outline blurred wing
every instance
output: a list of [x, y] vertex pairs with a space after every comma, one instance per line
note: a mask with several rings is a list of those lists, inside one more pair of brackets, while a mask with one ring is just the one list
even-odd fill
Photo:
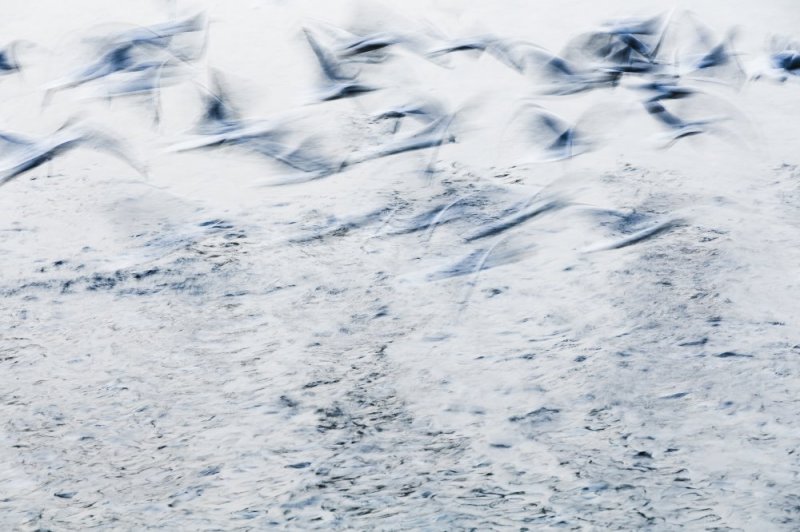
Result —
[[0, 157], [6, 157], [25, 149], [33, 144], [33, 141], [24, 137], [15, 134], [5, 133], [0, 133]]
[[316, 57], [323, 72], [329, 80], [351, 80], [355, 78], [343, 75], [337, 61], [330, 52], [322, 47], [308, 29], [304, 28], [304, 33], [309, 44]]
[[83, 135], [83, 140], [90, 146], [107, 152], [122, 160], [132, 167], [140, 174], [146, 175], [146, 166], [131, 156], [128, 152], [126, 148], [120, 140], [108, 134], [99, 132], [90, 132]]

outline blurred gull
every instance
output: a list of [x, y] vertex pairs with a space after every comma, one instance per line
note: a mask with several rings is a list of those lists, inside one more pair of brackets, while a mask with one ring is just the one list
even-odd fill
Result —
[[779, 82], [784, 82], [793, 77], [800, 77], [800, 43], [794, 42], [785, 38], [773, 37], [771, 41], [770, 51], [767, 60], [766, 68], [762, 68], [753, 74], [752, 79], [756, 80], [764, 76]]
[[159, 79], [161, 71], [165, 65], [173, 61], [187, 61], [194, 58], [190, 55], [181, 53], [170, 48], [172, 38], [181, 33], [201, 31], [204, 27], [204, 17], [200, 14], [188, 19], [170, 22], [148, 27], [142, 27], [93, 40], [99, 49], [99, 56], [92, 62], [65, 78], [54, 82], [47, 88], [46, 103], [55, 91], [78, 87], [87, 83], [119, 73], [140, 72], [140, 78], [148, 78], [157, 72]]
[[356, 56], [362, 56], [367, 57], [367, 60], [374, 62], [382, 61], [386, 58], [385, 49], [389, 47], [406, 41], [406, 39], [398, 34], [383, 32], [379, 32], [361, 36], [352, 34], [350, 38], [344, 39], [337, 47], [338, 56], [345, 58], [353, 58]]
[[453, 40], [442, 46], [429, 52], [427, 56], [435, 58], [456, 52], [471, 51], [486, 52], [503, 64], [516, 71], [521, 73], [525, 71], [530, 50], [542, 50], [538, 46], [526, 41], [505, 39], [490, 35], [485, 35], [469, 38]]
[[668, 129], [666, 148], [672, 145], [679, 139], [711, 131], [713, 131], [713, 124], [727, 118], [728, 117], [712, 117], [704, 119], [692, 120], [684, 120], [669, 112], [662, 104], [657, 101], [649, 101], [644, 103], [647, 112], [663, 126]]
[[525, 130], [519, 134], [533, 141], [534, 145], [540, 152], [534, 162], [544, 162], [564, 160], [578, 155], [588, 151], [593, 147], [594, 142], [583, 130], [580, 126], [580, 121], [575, 124], [571, 124], [555, 114], [546, 110], [536, 103], [526, 102], [514, 116], [514, 120], [525, 119]]
[[393, 134], [397, 132], [400, 126], [401, 121], [405, 118], [412, 118], [425, 124], [429, 124], [438, 120], [446, 116], [446, 111], [441, 103], [432, 100], [428, 100], [389, 108], [381, 112], [376, 114], [372, 117], [374, 121], [394, 120], [392, 132]]
[[568, 95], [606, 87], [616, 87], [623, 72], [611, 68], [599, 69], [582, 65], [543, 49], [532, 48], [526, 53], [525, 70], [526, 74], [530, 75], [540, 84], [537, 88], [540, 93], [548, 95]]
[[32, 47], [35, 45], [27, 41], [17, 40], [9, 43], [4, 48], [0, 49], [0, 76], [15, 73], [21, 71], [21, 66], [18, 57], [19, 50], [24, 47]]
[[733, 40], [737, 34], [735, 29], [729, 30], [725, 37], [721, 40], [715, 37], [714, 33], [691, 12], [686, 12], [673, 23], [671, 33], [674, 51], [674, 65], [678, 73], [688, 78], [701, 81], [725, 84], [738, 88], [746, 81], [746, 75], [738, 59], [738, 53], [734, 52]]
[[323, 83], [320, 87], [317, 96], [320, 101], [326, 101], [356, 96], [363, 93], [373, 91], [377, 88], [362, 84], [356, 81], [356, 75], [349, 76], [344, 73], [340, 63], [334, 55], [320, 44], [308, 29], [304, 29], [304, 33], [308, 42], [318, 61], [324, 77]]
[[53, 134], [48, 137], [36, 140], [13, 134], [0, 134], [0, 185], [3, 185], [26, 172], [37, 167], [70, 150], [83, 146], [105, 151], [123, 160], [141, 174], [145, 172], [144, 167], [129, 156], [124, 149], [120, 141], [105, 133], [83, 127], [72, 122], [69, 122]]
[[283, 138], [288, 134], [282, 121], [258, 119], [242, 119], [230, 100], [218, 72], [213, 77], [213, 89], [204, 89], [204, 107], [202, 116], [194, 131], [194, 136], [188, 140], [175, 144], [171, 147], [172, 151], [186, 151], [225, 146], [235, 146], [281, 163], [305, 174], [302, 178], [291, 180], [296, 181], [310, 180], [329, 175], [339, 167], [320, 155], [314, 140], [306, 139], [297, 145], [288, 145]]
[[638, 85], [634, 88], [648, 92], [652, 95], [646, 100], [652, 102], [664, 100], [671, 100], [682, 99], [698, 93], [698, 90], [690, 87], [678, 85], [678, 78], [671, 79], [657, 80]]
[[164, 47], [168, 46], [173, 38], [181, 34], [205, 31], [207, 24], [205, 14], [201, 12], [183, 19], [179, 19], [149, 26], [145, 26], [121, 32], [111, 37], [111, 40], [121, 43], [144, 44], [150, 44]]
[[174, 151], [181, 151], [216, 146], [224, 144], [239, 144], [254, 140], [267, 139], [277, 139], [280, 135], [280, 123], [273, 120], [255, 119], [243, 119], [239, 111], [233, 103], [222, 78], [222, 74], [218, 72], [212, 72], [210, 88], [198, 83], [202, 96], [203, 107], [201, 116], [193, 130], [193, 137], [185, 142], [173, 145]]
[[370, 160], [407, 152], [438, 147], [444, 144], [455, 142], [456, 138], [451, 132], [451, 128], [455, 115], [446, 115], [432, 121], [417, 132], [378, 147], [370, 152], [353, 157], [343, 163], [342, 167]]
[[639, 74], [657, 72], [665, 66], [657, 59], [672, 13], [647, 19], [633, 19], [607, 22], [598, 29], [580, 35], [572, 39], [565, 48], [564, 57], [576, 64], [594, 70], [607, 70]]
[[774, 53], [771, 58], [772, 60], [772, 65], [776, 68], [781, 70], [787, 74], [796, 76], [800, 74], [800, 52], [793, 50], [786, 50]]

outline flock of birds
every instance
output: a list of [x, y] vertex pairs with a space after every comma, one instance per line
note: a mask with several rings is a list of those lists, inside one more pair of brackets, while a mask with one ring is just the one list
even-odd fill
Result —
[[[305, 27], [303, 33], [318, 62], [322, 79], [315, 97], [321, 102], [354, 97], [379, 89], [361, 81], [351, 65], [388, 61], [392, 47], [405, 47], [436, 61], [443, 56], [470, 51], [489, 54], [506, 66], [534, 80], [534, 88], [543, 95], [566, 95], [620, 85], [623, 78], [635, 78], [644, 97], [642, 102], [646, 111], [668, 131], [669, 143], [685, 137], [711, 131], [717, 123], [732, 117], [724, 114], [696, 119], [683, 118], [668, 110], [666, 105], [676, 100], [699, 98], [703, 91], [683, 80], [723, 83], [739, 88], [747, 78], [733, 47], [733, 32], [720, 41], [688, 12], [675, 21], [672, 14], [650, 18], [612, 21], [572, 39], [561, 56], [529, 42], [486, 35], [461, 39], [381, 32], [361, 36], [339, 29], [333, 43], [323, 43], [317, 33]], [[177, 147], [183, 150], [235, 144], [281, 162], [313, 178], [328, 175], [355, 163], [408, 151], [431, 148], [456, 139], [449, 131], [455, 116], [435, 101], [395, 107], [378, 114], [375, 119], [397, 121], [410, 117], [423, 123], [420, 130], [406, 138], [389, 142], [373, 152], [333, 164], [301, 147], [290, 148], [281, 142], [282, 125], [268, 120], [242, 120], [224, 91], [217, 72], [214, 86], [206, 88], [206, 108], [194, 133], [198, 138]], [[181, 66], [198, 60], [204, 54], [206, 39], [202, 37], [189, 46], [178, 44], [180, 36], [208, 32], [208, 23], [202, 13], [191, 17], [113, 34], [96, 42], [96, 57], [67, 78], [56, 81], [47, 88], [46, 103], [58, 92], [89, 84], [100, 84], [101, 93], [107, 98], [132, 94], [149, 94], [156, 100], [161, 87], [178, 79]], [[120, 154], [119, 143], [69, 124], [49, 138], [37, 141], [3, 133], [4, 152], [9, 150], [0, 179], [4, 183], [76, 145], [86, 143]], [[525, 115], [532, 115], [531, 128], [552, 160], [573, 157], [591, 148], [593, 142], [581, 130], [535, 103], [525, 103]], [[768, 75], [782, 81], [800, 74], [800, 45], [774, 38]], [[12, 74], [24, 68], [17, 60], [18, 49], [31, 43], [14, 42], [0, 53], [0, 74]], [[686, 52], [673, 46], [667, 48], [674, 56], [667, 58], [664, 43], [674, 36], [674, 28], [691, 28], [694, 41]], [[756, 73], [750, 77], [757, 80], [766, 73]]]
[[[339, 28], [303, 29], [304, 36], [318, 63], [321, 80], [315, 96], [319, 102], [356, 97], [380, 88], [361, 81], [356, 64], [366, 65], [391, 60], [391, 49], [402, 47], [436, 62], [449, 55], [469, 52], [489, 55], [532, 81], [532, 90], [540, 95], [561, 96], [618, 86], [628, 78], [642, 95], [643, 108], [666, 130], [667, 145], [688, 136], [720, 131], [720, 123], [735, 117], [730, 108], [716, 115], [689, 117], [678, 115], [668, 107], [677, 100], [700, 100], [706, 95], [697, 82], [719, 83], [738, 88], [749, 79], [768, 77], [781, 81], [800, 76], [800, 44], [774, 37], [767, 69], [746, 75], [734, 46], [735, 31], [720, 40], [688, 11], [679, 15], [671, 13], [650, 18], [611, 21], [571, 39], [560, 56], [530, 42], [487, 35], [455, 39], [423, 32], [355, 34]], [[393, 120], [395, 133], [401, 120], [414, 119], [422, 125], [413, 134], [386, 142], [378, 148], [354, 157], [325, 158], [306, 145], [288, 146], [282, 139], [286, 125], [270, 120], [243, 119], [224, 90], [220, 72], [213, 73], [211, 87], [197, 83], [204, 92], [205, 107], [192, 139], [174, 146], [178, 150], [192, 150], [232, 144], [284, 164], [311, 179], [327, 176], [362, 162], [409, 151], [428, 149], [457, 140], [452, 127], [458, 111], [448, 112], [441, 102], [427, 101], [393, 107], [374, 116], [374, 121]], [[157, 113], [159, 90], [182, 79], [182, 68], [200, 59], [205, 51], [209, 24], [203, 13], [155, 25], [127, 30], [93, 39], [95, 57], [66, 77], [47, 86], [45, 105], [59, 92], [92, 84], [104, 98], [135, 94], [150, 95]], [[121, 143], [106, 134], [86, 130], [72, 121], [48, 138], [33, 140], [9, 133], [0, 134], [3, 154], [0, 185], [81, 144], [111, 151], [144, 172], [144, 167], [123, 154]], [[593, 148], [596, 140], [578, 124], [571, 124], [533, 101], [525, 102], [518, 116], [526, 116], [533, 146], [543, 155], [540, 160], [558, 160], [574, 157]], [[0, 74], [11, 75], [25, 69], [18, 59], [20, 49], [34, 45], [18, 40], [0, 51]], [[196, 39], [181, 40], [188, 35], [196, 35]], [[322, 42], [323, 29], [329, 38]]]
[[[719, 38], [690, 12], [672, 12], [649, 18], [614, 20], [571, 38], [560, 55], [530, 42], [486, 34], [454, 39], [434, 30], [357, 33], [321, 24], [301, 30], [317, 64], [320, 78], [314, 96], [316, 104], [364, 95], [382, 89], [363, 80], [363, 72], [377, 64], [391, 62], [397, 48], [449, 69], [448, 59], [457, 55], [487, 55], [530, 81], [533, 98], [525, 100], [513, 120], [524, 120], [531, 151], [539, 162], [569, 159], [597, 148], [601, 137], [586, 118], [571, 123], [543, 107], [544, 97], [560, 97], [623, 86], [633, 90], [646, 113], [664, 129], [664, 149], [684, 138], [702, 134], [728, 135], [734, 128], [724, 126], [742, 117], [731, 104], [705, 90], [704, 84], [741, 88], [745, 83], [766, 77], [781, 82], [800, 77], [800, 43], [773, 37], [765, 69], [746, 73], [735, 48], [736, 31]], [[438, 147], [458, 141], [457, 124], [464, 107], [455, 110], [430, 98], [387, 108], [368, 117], [370, 122], [389, 122], [388, 139], [354, 153], [325, 155], [311, 137], [294, 145], [287, 140], [293, 132], [291, 120], [244, 118], [228, 92], [222, 73], [211, 69], [202, 83], [187, 75], [206, 53], [210, 24], [203, 13], [150, 26], [121, 30], [87, 40], [94, 57], [68, 75], [47, 85], [43, 106], [50, 105], [60, 92], [89, 86], [107, 100], [126, 95], [145, 95], [159, 121], [161, 89], [190, 79], [202, 94], [203, 106], [199, 120], [186, 139], [171, 146], [177, 152], [232, 146], [287, 166], [292, 176], [279, 183], [311, 181], [345, 171], [353, 166], [407, 152], [430, 150], [433, 157], [425, 172], [433, 174]], [[144, 174], [147, 167], [130, 156], [119, 138], [85, 125], [79, 120], [71, 120], [53, 134], [38, 140], [0, 131], [0, 186], [74, 148], [84, 146], [110, 152]], [[539, 201], [532, 199], [507, 210], [466, 238], [468, 242], [496, 235], [533, 217], [566, 206], [563, 200], [550, 198]], [[429, 230], [458, 216], [468, 216], [470, 198], [460, 197], [420, 215], [404, 232]], [[23, 50], [36, 45], [20, 40], [0, 51], [0, 74], [19, 74], [26, 66], [18, 60]], [[447, 271], [454, 275], [490, 267], [492, 248], [466, 258], [463, 265]], [[669, 221], [633, 234], [624, 241], [631, 243], [675, 225]], [[694, 106], [677, 107], [680, 102], [694, 102]], [[418, 124], [408, 131], [407, 123]]]

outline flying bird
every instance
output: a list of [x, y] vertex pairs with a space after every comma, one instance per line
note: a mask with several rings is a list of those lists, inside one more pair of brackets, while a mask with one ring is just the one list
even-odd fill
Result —
[[411, 118], [428, 125], [446, 116], [446, 112], [443, 105], [438, 102], [431, 100], [424, 100], [416, 103], [409, 103], [405, 105], [392, 107], [372, 116], [373, 121], [394, 120], [392, 132], [393, 134], [397, 132], [402, 121], [406, 118]]
[[454, 115], [447, 115], [431, 122], [416, 132], [407, 136], [385, 144], [369, 152], [349, 159], [342, 163], [342, 167], [348, 166], [366, 161], [398, 154], [408, 152], [438, 147], [444, 144], [455, 142], [456, 138], [451, 132]]
[[771, 62], [774, 67], [781, 70], [790, 75], [800, 75], [800, 52], [792, 50], [786, 50], [774, 53], [771, 57]]
[[738, 59], [739, 53], [734, 51], [734, 40], [737, 33], [736, 29], [730, 29], [721, 40], [691, 12], [686, 12], [672, 24], [670, 38], [674, 54], [673, 67], [681, 76], [699, 81], [726, 84], [735, 88], [740, 88], [747, 78], [743, 68]]
[[320, 44], [309, 30], [304, 28], [304, 34], [320, 66], [324, 79], [318, 91], [317, 98], [321, 101], [327, 101], [356, 96], [366, 92], [375, 91], [376, 87], [368, 86], [357, 81], [355, 75], [349, 75], [345, 74], [341, 64], [334, 55]]
[[569, 95], [601, 88], [616, 87], [623, 73], [620, 69], [587, 67], [565, 57], [560, 56], [541, 48], [530, 48], [526, 54], [525, 73], [533, 78], [538, 84], [538, 92], [547, 95]]
[[259, 119], [243, 119], [231, 100], [222, 82], [220, 73], [214, 72], [212, 88], [201, 87], [204, 93], [204, 106], [201, 118], [193, 131], [194, 135], [188, 140], [174, 144], [170, 149], [180, 152], [226, 146], [233, 146], [243, 150], [278, 162], [303, 173], [302, 178], [291, 180], [296, 181], [310, 180], [329, 175], [339, 168], [327, 158], [320, 154], [314, 139], [308, 138], [296, 145], [288, 143], [285, 138], [288, 134], [283, 121]]
[[144, 167], [128, 155], [120, 141], [114, 137], [102, 132], [88, 129], [73, 123], [67, 123], [52, 135], [38, 140], [7, 133], [0, 134], [0, 185], [4, 185], [28, 171], [38, 167], [71, 150], [83, 146], [108, 152], [125, 162], [141, 174], [145, 173]]
[[96, 59], [65, 78], [54, 82], [47, 88], [45, 103], [49, 102], [55, 92], [76, 87], [120, 73], [137, 73], [141, 80], [158, 73], [156, 77], [150, 77], [150, 81], [160, 79], [164, 66], [176, 62], [186, 62], [195, 58], [170, 47], [172, 40], [178, 34], [201, 31], [204, 27], [204, 16], [200, 14], [188, 19], [169, 22], [149, 27], [142, 27], [93, 40], [98, 48]]
[[726, 119], [726, 117], [712, 117], [704, 119], [690, 120], [684, 120], [670, 112], [663, 105], [657, 101], [649, 101], [644, 104], [646, 111], [663, 126], [668, 130], [666, 147], [670, 147], [681, 138], [692, 136], [712, 131], [714, 131], [713, 124], [722, 120]]
[[404, 39], [399, 35], [391, 33], [380, 32], [361, 36], [354, 36], [339, 45], [338, 50], [339, 55], [343, 57], [350, 57], [382, 51], [391, 46], [404, 42]]
[[540, 162], [558, 161], [571, 158], [586, 152], [593, 148], [594, 142], [590, 135], [586, 135], [579, 121], [573, 125], [555, 114], [546, 110], [536, 103], [527, 102], [523, 104], [519, 111], [515, 115], [513, 121], [520, 119], [525, 120], [524, 130], [519, 132], [519, 136], [523, 137], [527, 145], [533, 144], [535, 150], [539, 152], [535, 161]]
[[468, 38], [452, 40], [445, 45], [428, 52], [428, 57], [434, 58], [457, 52], [474, 51], [488, 54], [504, 65], [520, 73], [525, 73], [530, 56], [543, 49], [532, 43], [521, 40], [503, 39], [490, 34]]
[[21, 40], [16, 40], [7, 44], [4, 48], [0, 49], [0, 76], [11, 74], [21, 71], [21, 65], [18, 59], [18, 53], [21, 48], [26, 47], [31, 47], [35, 46], [33, 43]]

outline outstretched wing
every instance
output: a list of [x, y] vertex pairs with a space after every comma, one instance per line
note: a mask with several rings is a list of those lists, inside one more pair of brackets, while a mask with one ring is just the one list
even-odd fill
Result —
[[338, 62], [333, 55], [329, 51], [322, 47], [310, 31], [306, 27], [303, 30], [307, 40], [318, 61], [325, 76], [330, 80], [337, 80], [342, 81], [349, 80], [353, 80], [355, 76], [345, 76], [342, 72]]

